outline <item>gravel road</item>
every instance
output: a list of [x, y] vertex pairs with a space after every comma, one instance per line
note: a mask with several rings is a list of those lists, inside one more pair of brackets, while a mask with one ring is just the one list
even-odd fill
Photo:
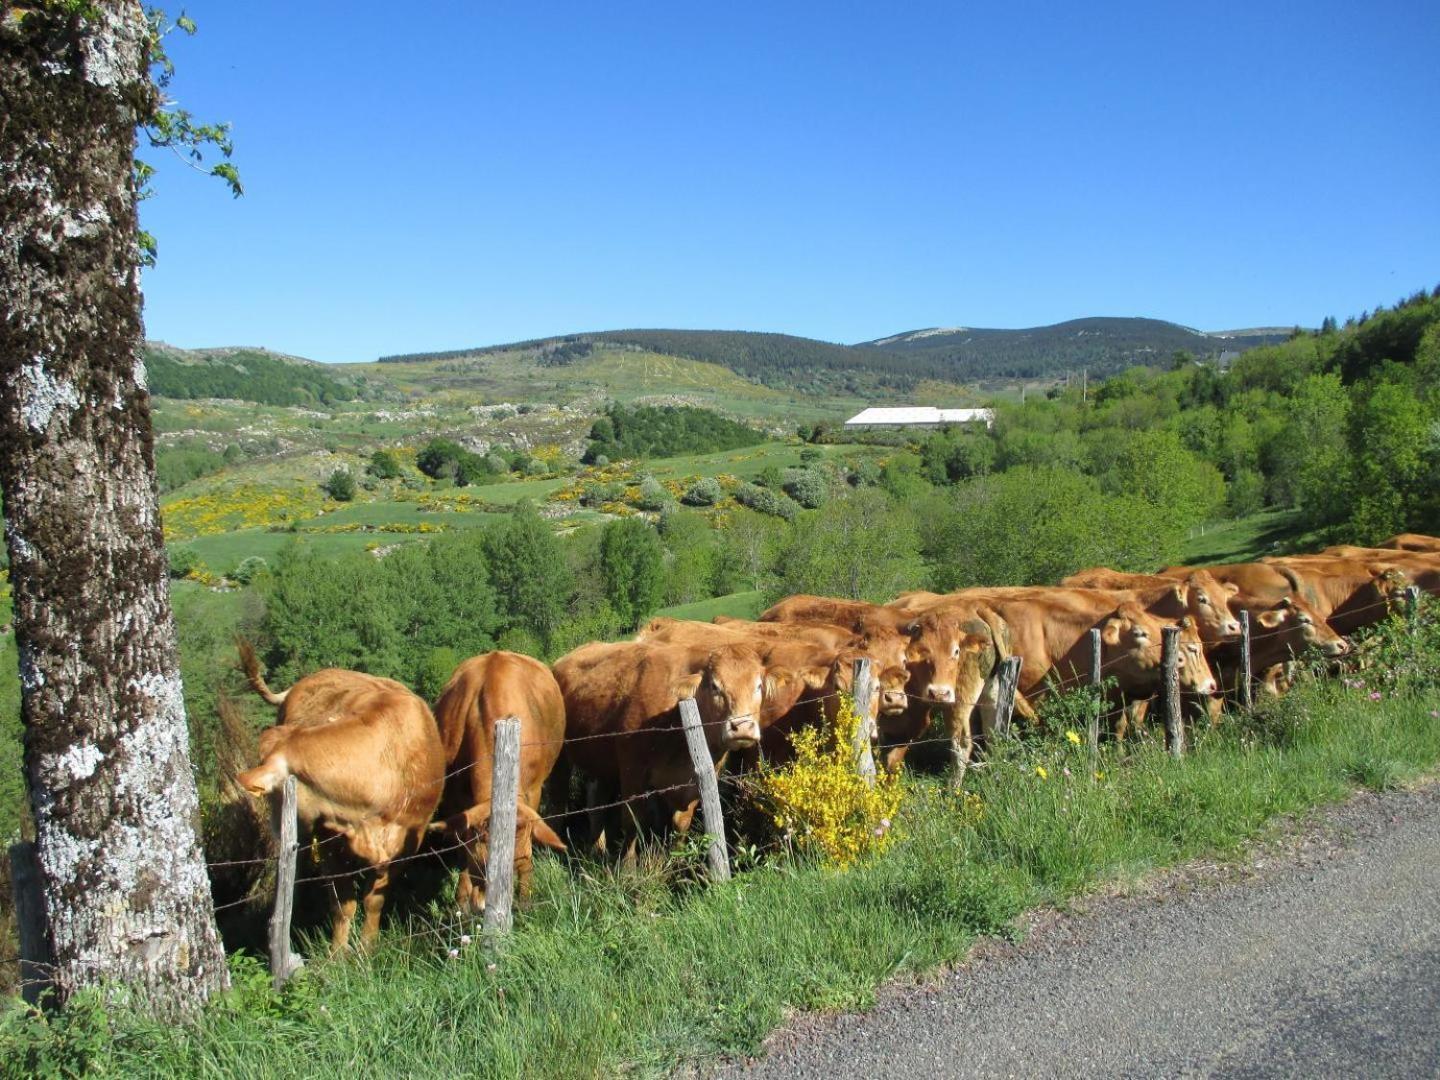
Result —
[[766, 1058], [724, 1067], [720, 1075], [772, 1077], [963, 1077], [1173, 1076], [1440, 1077], [1440, 785], [1417, 790], [1358, 797], [1322, 812], [1281, 839], [1256, 847], [1238, 864], [1189, 866], [1147, 886], [1140, 895], [1092, 898], [1070, 912], [1032, 916], [1020, 946], [985, 944], [967, 964], [926, 985], [887, 989], [873, 1013], [799, 1018], [771, 1039]]

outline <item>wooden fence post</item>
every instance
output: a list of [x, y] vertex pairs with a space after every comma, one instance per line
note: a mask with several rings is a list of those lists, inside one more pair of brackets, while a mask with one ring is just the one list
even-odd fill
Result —
[[1089, 720], [1088, 733], [1088, 745], [1092, 755], [1098, 752], [1101, 722], [1105, 701], [1102, 685], [1102, 651], [1101, 630], [1093, 627], [1089, 632], [1091, 664], [1090, 669], [1090, 681], [1097, 694], [1097, 702], [1093, 713]]
[[1004, 738], [1010, 735], [1019, 676], [1023, 661], [1020, 656], [1010, 656], [1001, 661], [997, 677], [996, 692], [995, 716], [993, 729], [997, 738]]
[[38, 1005], [41, 995], [50, 985], [51, 959], [46, 938], [46, 921], [39, 872], [37, 847], [33, 841], [22, 841], [11, 845], [9, 849], [11, 887], [20, 957], [19, 969], [22, 1000], [31, 1005]]
[[1184, 751], [1184, 718], [1181, 710], [1178, 665], [1180, 628], [1176, 626], [1165, 626], [1162, 630], [1162, 656], [1163, 702], [1165, 713], [1165, 726], [1167, 747], [1172, 756], [1180, 758]]
[[520, 765], [520, 719], [507, 715], [496, 722], [494, 733], [491, 806], [488, 831], [485, 902], [482, 930], [487, 937], [507, 933], [512, 927], [516, 830]]
[[872, 703], [871, 662], [868, 658], [862, 657], [854, 660], [852, 690], [854, 707], [861, 721], [857, 728], [852, 745], [855, 757], [857, 771], [868, 786], [875, 786], [876, 770], [872, 747], [874, 732], [870, 715]]
[[283, 784], [279, 811], [279, 848], [277, 860], [275, 903], [269, 925], [269, 949], [273, 986], [278, 991], [303, 965], [303, 959], [291, 949], [291, 926], [293, 911], [298, 848], [297, 827], [297, 778], [290, 774]]
[[1417, 620], [1420, 591], [1420, 586], [1411, 584], [1405, 588], [1407, 627], [1413, 632]]
[[731, 877], [714, 762], [711, 757], [705, 739], [699, 710], [693, 699], [682, 699], [679, 703], [684, 732], [701, 797], [701, 806], [703, 825], [710, 839], [708, 857], [711, 881], [728, 881]]
[[1253, 707], [1253, 687], [1252, 644], [1251, 640], [1252, 628], [1250, 611], [1246, 609], [1241, 611], [1240, 620], [1241, 628], [1239, 698], [1242, 708], [1248, 711]]

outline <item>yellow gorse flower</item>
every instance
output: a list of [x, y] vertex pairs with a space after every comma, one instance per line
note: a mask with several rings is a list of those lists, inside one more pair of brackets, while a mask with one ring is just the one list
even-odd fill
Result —
[[1042, 780], [1048, 780], [1048, 772], [1044, 766], [1040, 765], [1036, 765], [1034, 769], [1036, 775]]
[[1066, 734], [1066, 738], [1072, 745], [1080, 745], [1082, 741], [1081, 737], [1075, 730], [1067, 730]]
[[894, 825], [903, 795], [899, 778], [883, 772], [870, 787], [857, 772], [852, 744], [861, 722], [849, 695], [842, 695], [834, 726], [802, 729], [791, 737], [796, 759], [782, 768], [764, 770], [755, 784], [762, 797], [769, 802], [776, 825], [790, 832], [798, 846], [818, 852], [828, 861], [845, 868], [867, 854], [884, 850], [893, 842], [896, 832]]

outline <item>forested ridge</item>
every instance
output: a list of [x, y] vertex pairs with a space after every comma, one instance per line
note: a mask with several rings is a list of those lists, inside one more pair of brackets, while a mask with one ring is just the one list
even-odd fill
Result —
[[924, 379], [948, 381], [1000, 378], [1045, 378], [1088, 367], [1098, 377], [1138, 363], [1151, 363], [1181, 349], [1203, 358], [1282, 339], [1283, 335], [1257, 332], [1228, 338], [1204, 334], [1165, 321], [1136, 318], [1094, 318], [1029, 329], [980, 329], [951, 333], [918, 332], [850, 346], [782, 334], [739, 331], [623, 330], [568, 335], [479, 348], [380, 357], [380, 363], [402, 363], [455, 358], [497, 352], [534, 350], [538, 362], [550, 366], [584, 358], [595, 346], [628, 347], [718, 364], [765, 385], [792, 386], [797, 375], [819, 376], [830, 383], [848, 376], [863, 375], [907, 386]]
[[1202, 360], [1284, 340], [1289, 332], [1243, 332], [1231, 335], [1208, 334], [1162, 320], [1142, 318], [1087, 318], [1022, 330], [974, 328], [916, 331], [864, 343], [857, 347], [905, 354], [949, 369], [951, 378], [1046, 378], [1086, 368], [1092, 376], [1104, 376], [1134, 365], [1153, 364], [1181, 350]]

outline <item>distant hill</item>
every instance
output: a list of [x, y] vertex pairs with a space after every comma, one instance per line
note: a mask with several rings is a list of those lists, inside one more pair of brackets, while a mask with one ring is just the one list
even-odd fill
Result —
[[320, 363], [255, 348], [235, 347], [186, 351], [160, 342], [147, 342], [143, 352], [150, 394], [157, 396], [183, 399], [226, 398], [275, 405], [298, 406], [352, 401], [357, 395], [357, 387], [350, 379], [337, 376]]
[[1165, 321], [1145, 318], [1093, 317], [1028, 329], [932, 328], [910, 331], [859, 344], [856, 349], [905, 355], [929, 365], [938, 364], [946, 368], [951, 379], [972, 380], [991, 378], [1043, 378], [1086, 367], [1093, 375], [1106, 375], [1130, 366], [1164, 364], [1179, 350], [1202, 359], [1284, 341], [1293, 331], [1275, 328], [1207, 333]]
[[927, 378], [951, 382], [1001, 378], [1046, 378], [1083, 367], [1100, 376], [1138, 364], [1165, 364], [1177, 350], [1206, 358], [1285, 340], [1290, 330], [1268, 329], [1207, 333], [1160, 320], [1137, 318], [1090, 318], [1030, 329], [933, 328], [910, 331], [850, 346], [777, 333], [643, 329], [591, 332], [450, 351], [383, 356], [380, 363], [403, 363], [523, 351], [544, 365], [560, 366], [585, 356], [596, 347], [626, 347], [718, 364], [763, 384], [790, 388], [802, 374], [831, 384], [873, 381], [902, 389]]

